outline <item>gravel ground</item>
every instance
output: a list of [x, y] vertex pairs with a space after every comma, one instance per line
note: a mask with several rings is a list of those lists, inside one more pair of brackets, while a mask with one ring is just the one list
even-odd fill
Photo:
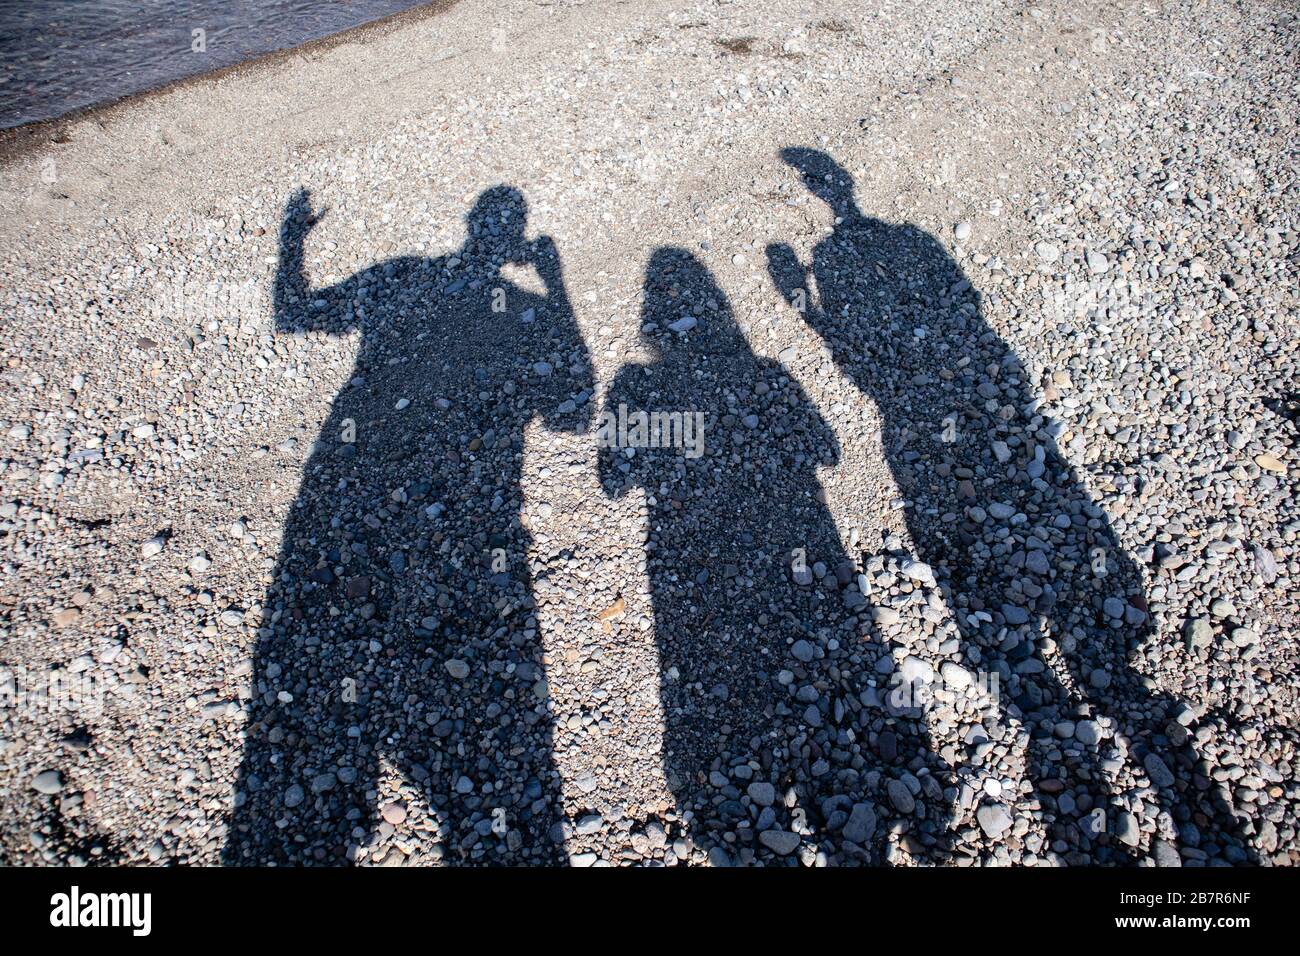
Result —
[[0, 859], [11, 862], [693, 865], [998, 864], [1287, 865], [1297, 858], [1300, 525], [1297, 503], [1297, 21], [1286, 2], [825, 2], [459, 2], [444, 13], [126, 103], [10, 141], [0, 174], [0, 293], [7, 329], [1, 405]]

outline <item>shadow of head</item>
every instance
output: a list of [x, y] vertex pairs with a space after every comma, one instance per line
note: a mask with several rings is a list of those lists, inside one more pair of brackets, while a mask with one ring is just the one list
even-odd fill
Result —
[[660, 247], [653, 252], [645, 270], [642, 311], [642, 339], [658, 357], [685, 351], [734, 352], [745, 343], [725, 294], [705, 264], [689, 251], [680, 247]]
[[527, 214], [527, 203], [521, 191], [512, 186], [496, 185], [482, 192], [466, 216], [468, 236], [479, 243], [480, 252], [485, 255], [500, 257], [507, 261], [518, 261], [525, 241]]
[[853, 180], [849, 173], [825, 152], [807, 147], [785, 147], [780, 152], [781, 159], [800, 173], [808, 190], [825, 202], [839, 215], [847, 215], [854, 205], [853, 194]]

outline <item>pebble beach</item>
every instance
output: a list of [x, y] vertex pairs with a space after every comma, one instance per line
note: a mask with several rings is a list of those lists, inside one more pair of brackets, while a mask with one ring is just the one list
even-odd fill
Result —
[[14, 864], [733, 866], [1284, 866], [1300, 855], [1300, 501], [1300, 284], [1296, 10], [1286, 2], [939, 0], [931, 3], [466, 0], [0, 137], [0, 860]]

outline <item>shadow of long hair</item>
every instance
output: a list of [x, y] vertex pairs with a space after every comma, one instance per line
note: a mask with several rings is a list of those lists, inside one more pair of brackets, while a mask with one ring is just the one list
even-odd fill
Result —
[[[816, 470], [840, 459], [837, 438], [798, 383], [779, 362], [754, 353], [725, 296], [705, 266], [684, 248], [656, 248], [646, 266], [641, 317], [642, 339], [652, 359], [623, 366], [609, 389], [601, 423], [607, 434], [599, 457], [602, 486], [614, 498], [639, 487], [647, 500], [646, 558], [659, 660], [666, 777], [689, 835], [714, 863], [794, 863], [807, 855], [845, 863], [882, 863], [890, 836], [909, 839], [917, 856], [942, 855], [947, 823], [946, 773], [916, 715], [886, 713], [875, 683], [894, 649], [877, 634], [857, 582], [858, 567], [844, 549]], [[633, 430], [648, 415], [696, 416], [699, 442], [638, 441]], [[889, 780], [904, 793], [902, 813], [883, 797]]]

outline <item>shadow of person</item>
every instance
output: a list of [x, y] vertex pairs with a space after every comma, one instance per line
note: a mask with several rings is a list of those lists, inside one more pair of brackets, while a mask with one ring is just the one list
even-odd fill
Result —
[[[792, 147], [780, 154], [837, 216], [835, 228], [815, 249], [809, 271], [787, 245], [768, 246], [769, 274], [788, 302], [807, 305], [812, 277], [820, 302], [803, 310], [841, 369], [876, 405], [883, 420], [883, 442], [917, 550], [938, 575], [960, 629], [967, 665], [997, 673], [1006, 713], [1023, 723], [1030, 737], [1028, 771], [1053, 850], [1073, 862], [1119, 862], [1150, 854], [1160, 863], [1177, 864], [1178, 858], [1244, 860], [1231, 812], [1207, 777], [1188, 729], [1192, 713], [1170, 697], [1152, 690], [1130, 660], [1150, 632], [1142, 575], [1056, 446], [1059, 427], [1043, 412], [1023, 363], [982, 318], [980, 296], [936, 239], [910, 224], [891, 224], [863, 215], [853, 200], [851, 177], [825, 153]], [[1142, 768], [1151, 785], [1117, 793], [1108, 779], [1123, 767]]]
[[[892, 650], [877, 640], [815, 469], [839, 460], [838, 440], [798, 384], [777, 362], [755, 355], [709, 271], [684, 249], [659, 248], [648, 262], [643, 291], [642, 340], [655, 356], [649, 364], [627, 364], [616, 374], [597, 424], [601, 483], [611, 498], [642, 488], [648, 511], [645, 550], [660, 665], [665, 775], [690, 838], [717, 864], [809, 860], [873, 862], [882, 859], [887, 831], [911, 836], [918, 852], [939, 845], [947, 823], [940, 771], [919, 723], [906, 716], [885, 715], [874, 700], [876, 665]], [[905, 816], [878, 798], [888, 779], [901, 790]]]
[[[551, 726], [538, 624], [527, 565], [529, 537], [519, 520], [524, 429], [536, 415], [552, 430], [581, 431], [589, 418], [592, 369], [567, 297], [556, 249], [549, 237], [525, 240], [525, 199], [513, 188], [498, 186], [483, 192], [467, 217], [468, 238], [458, 252], [435, 259], [403, 257], [380, 263], [327, 288], [311, 288], [304, 273], [304, 238], [316, 221], [304, 190], [285, 209], [274, 297], [276, 328], [283, 333], [361, 334], [355, 369], [338, 394], [303, 471], [265, 607], [248, 707], [246, 742], [223, 859], [232, 864], [323, 863], [383, 859], [387, 839], [409, 810], [401, 798], [380, 798], [382, 760], [419, 791], [439, 824], [424, 848], [419, 827], [409, 836], [421, 858], [453, 863], [560, 863], [558, 776], [551, 759]], [[517, 287], [500, 274], [506, 263], [535, 268], [546, 290], [541, 294]]]

